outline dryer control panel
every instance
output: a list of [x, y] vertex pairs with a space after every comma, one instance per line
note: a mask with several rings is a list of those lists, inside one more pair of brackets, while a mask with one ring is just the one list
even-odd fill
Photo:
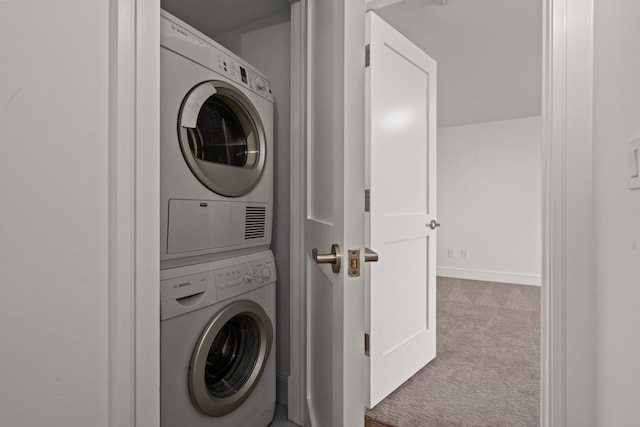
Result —
[[217, 71], [222, 74], [226, 75], [236, 82], [248, 87], [269, 100], [273, 96], [271, 92], [270, 83], [263, 77], [246, 65], [241, 64], [237, 60], [218, 49], [217, 54]]
[[227, 49], [212, 40], [202, 33], [182, 22], [165, 11], [161, 11], [161, 46], [193, 60], [206, 67], [251, 90], [265, 98], [273, 102], [273, 96], [269, 81], [263, 74]]

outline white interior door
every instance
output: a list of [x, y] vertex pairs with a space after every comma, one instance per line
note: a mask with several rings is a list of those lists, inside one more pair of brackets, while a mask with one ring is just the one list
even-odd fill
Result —
[[305, 190], [306, 208], [304, 219], [307, 295], [307, 406], [311, 423], [315, 427], [350, 427], [364, 424], [364, 280], [362, 276], [352, 278], [347, 274], [346, 255], [336, 256], [343, 264], [338, 272], [333, 271], [332, 265], [317, 264], [311, 254], [315, 247], [321, 255], [330, 253], [333, 244], [337, 244], [345, 255], [349, 249], [364, 250], [364, 81], [364, 1], [308, 0], [307, 5], [307, 60], [306, 67], [307, 121]]
[[369, 393], [368, 400], [369, 408], [374, 406], [434, 358], [436, 354], [436, 236], [436, 62], [372, 12], [367, 12], [367, 33], [370, 52], [370, 65], [367, 69], [367, 145], [370, 162], [367, 175], [370, 192], [370, 212], [366, 245], [379, 253], [379, 262], [372, 264], [367, 275], [369, 352], [368, 365]]

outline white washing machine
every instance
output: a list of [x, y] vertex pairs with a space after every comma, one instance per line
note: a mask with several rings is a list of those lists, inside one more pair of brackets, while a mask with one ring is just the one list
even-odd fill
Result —
[[252, 66], [201, 33], [164, 11], [161, 12], [160, 94], [161, 107], [160, 152], [161, 246], [161, 269], [201, 262], [268, 249], [271, 242], [273, 188], [273, 97], [268, 79]]
[[272, 252], [265, 251], [257, 253], [199, 264], [162, 270], [161, 275], [161, 358], [160, 385], [161, 427], [265, 427], [274, 418], [275, 402], [275, 267]]

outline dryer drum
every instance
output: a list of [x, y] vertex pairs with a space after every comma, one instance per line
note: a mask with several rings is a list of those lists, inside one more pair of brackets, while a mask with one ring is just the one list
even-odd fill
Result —
[[204, 186], [218, 194], [229, 197], [238, 197], [247, 194], [259, 183], [265, 164], [266, 145], [264, 128], [256, 109], [248, 98], [238, 89], [222, 81], [206, 81], [193, 88], [184, 99], [180, 111], [178, 134], [181, 151], [191, 171]]
[[[198, 116], [196, 128], [188, 130], [189, 147], [194, 156], [200, 160], [240, 167], [252, 168], [255, 164], [255, 155], [256, 147], [249, 147], [248, 142], [256, 140], [248, 140], [245, 130], [236, 114], [214, 94], [204, 103]], [[254, 161], [247, 161], [250, 157]]]
[[268, 317], [260, 305], [252, 301], [242, 300], [230, 304], [218, 313], [208, 324], [195, 347], [190, 364], [189, 379], [189, 390], [193, 404], [204, 414], [215, 417], [225, 415], [236, 409], [248, 398], [260, 379], [270, 352], [273, 338], [273, 328]]

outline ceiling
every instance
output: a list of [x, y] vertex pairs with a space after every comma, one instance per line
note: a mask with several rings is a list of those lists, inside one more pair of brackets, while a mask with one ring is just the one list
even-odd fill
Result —
[[403, 0], [376, 10], [377, 14], [435, 59], [438, 64], [438, 127], [449, 126], [535, 116], [541, 115], [542, 29], [542, 0], [450, 0], [441, 6], [432, 0]]
[[168, 12], [189, 24], [200, 31], [213, 38], [219, 35], [261, 19], [289, 9], [291, 4], [289, 0], [166, 0], [161, 0], [161, 7]]

